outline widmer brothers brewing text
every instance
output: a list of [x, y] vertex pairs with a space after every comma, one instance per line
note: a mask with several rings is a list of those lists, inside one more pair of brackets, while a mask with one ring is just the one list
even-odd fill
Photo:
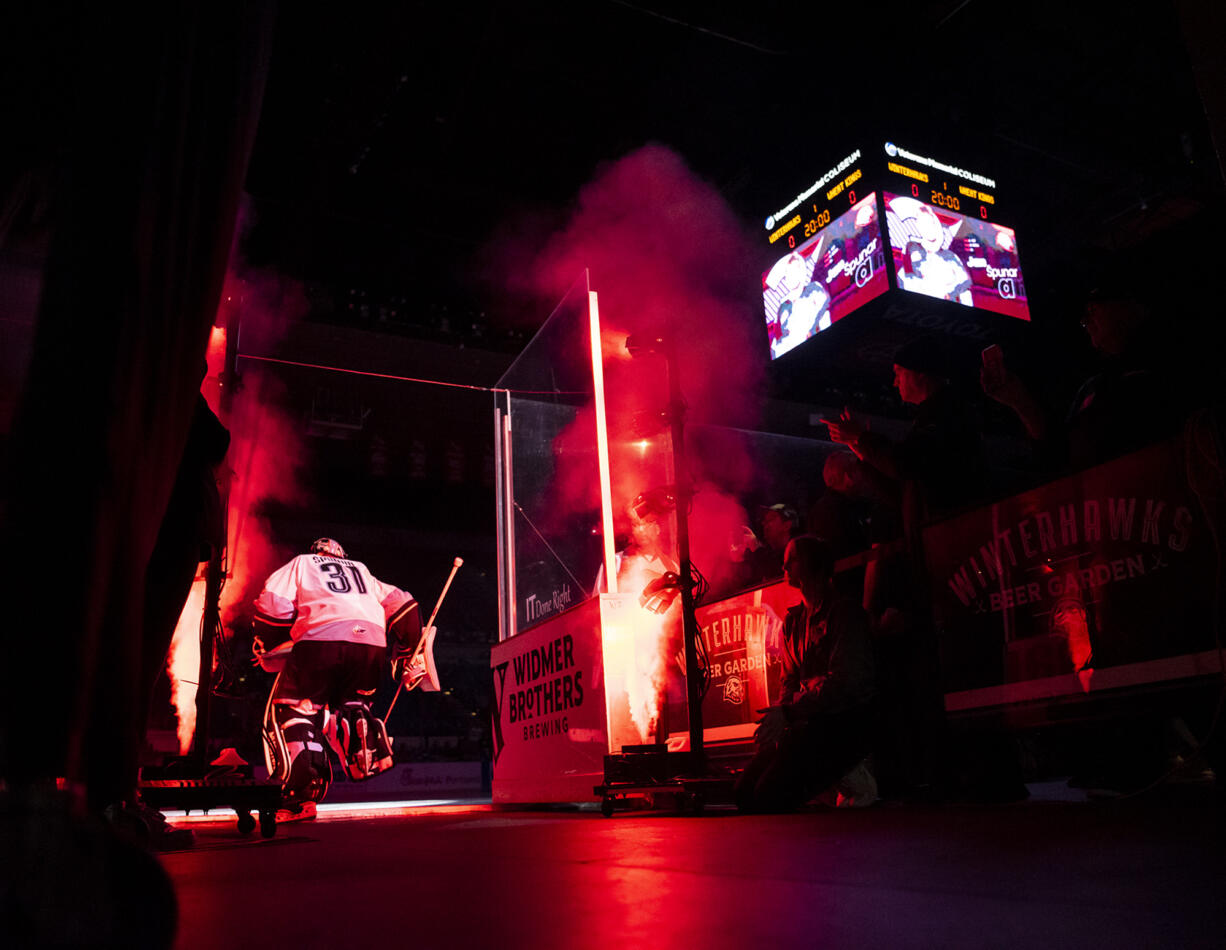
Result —
[[569, 728], [567, 716], [558, 714], [581, 705], [584, 697], [582, 670], [575, 669], [573, 636], [566, 634], [543, 646], [530, 650], [511, 659], [514, 688], [505, 701], [509, 704], [509, 722], [524, 724], [524, 740], [565, 733]]

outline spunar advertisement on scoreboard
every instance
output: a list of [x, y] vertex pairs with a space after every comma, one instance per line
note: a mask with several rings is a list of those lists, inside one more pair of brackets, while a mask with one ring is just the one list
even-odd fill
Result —
[[777, 358], [835, 323], [888, 289], [884, 248], [881, 238], [875, 194], [869, 194], [829, 224], [830, 212], [826, 210], [804, 228], [813, 236], [775, 261], [762, 275], [762, 292], [771, 358]]
[[1069, 675], [1072, 689], [1086, 692], [1098, 685], [1127, 685], [1122, 670], [1138, 682], [1169, 675], [1171, 657], [1189, 657], [1214, 648], [1212, 612], [1217, 561], [1205, 517], [1185, 474], [1183, 442], [1175, 439], [924, 529], [924, 539], [948, 707], [951, 695]]
[[607, 742], [598, 601], [591, 600], [492, 648], [491, 659], [495, 708], [493, 726], [494, 799], [502, 801], [572, 801], [590, 799], [592, 785], [601, 778]]
[[917, 197], [884, 193], [888, 234], [898, 287], [904, 290], [1025, 320], [1030, 320], [1025, 287], [1019, 262], [1016, 235], [1012, 229], [960, 213], [960, 198], [945, 192], [914, 186], [916, 193], [941, 204], [938, 208]]

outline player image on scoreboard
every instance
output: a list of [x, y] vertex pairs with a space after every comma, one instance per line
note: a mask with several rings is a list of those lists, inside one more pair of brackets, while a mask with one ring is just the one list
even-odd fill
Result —
[[1026, 320], [1030, 317], [1017, 251], [1016, 236], [1012, 229], [929, 205], [915, 198], [884, 193], [887, 227], [898, 285], [901, 289]]
[[888, 288], [885, 266], [885, 253], [880, 234], [875, 195], [868, 195], [804, 243], [776, 261], [762, 276], [764, 310], [772, 359], [779, 357], [844, 317]]

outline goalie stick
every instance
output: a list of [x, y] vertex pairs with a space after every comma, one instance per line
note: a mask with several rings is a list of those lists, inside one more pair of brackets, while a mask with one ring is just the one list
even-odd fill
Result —
[[[420, 638], [413, 652], [408, 658], [404, 665], [406, 669], [423, 654], [426, 648], [433, 640], [433, 636], [427, 636], [426, 632], [432, 628], [438, 612], [458, 569], [463, 563], [463, 558], [456, 556], [453, 562], [452, 568]], [[389, 718], [402, 691], [398, 688], [383, 719], [385, 721]], [[411, 691], [417, 684], [415, 682], [413, 686], [406, 686], [403, 692]]]

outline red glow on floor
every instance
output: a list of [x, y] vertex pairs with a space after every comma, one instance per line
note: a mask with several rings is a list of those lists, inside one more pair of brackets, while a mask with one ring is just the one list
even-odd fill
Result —
[[[318, 806], [316, 821], [320, 821], [420, 816], [425, 815], [451, 815], [493, 811], [493, 806], [487, 802], [465, 802], [453, 800], [424, 800], [416, 801], [322, 804]], [[163, 814], [176, 825], [232, 823], [236, 820], [236, 814], [232, 809], [225, 808], [203, 813], [184, 814], [180, 811], [164, 810]]]

